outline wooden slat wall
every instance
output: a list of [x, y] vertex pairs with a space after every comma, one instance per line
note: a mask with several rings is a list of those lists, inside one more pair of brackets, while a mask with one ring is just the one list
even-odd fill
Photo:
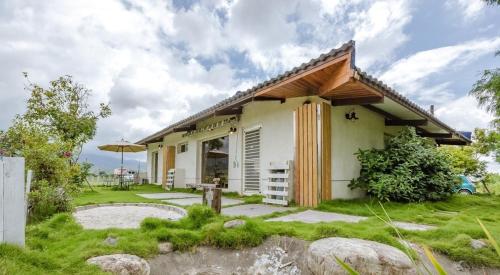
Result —
[[[296, 143], [295, 174], [295, 202], [301, 206], [316, 207], [321, 200], [331, 199], [331, 146], [330, 105], [327, 103], [311, 103], [300, 106], [296, 109], [295, 116], [296, 129], [295, 136]], [[321, 159], [318, 159], [318, 153], [321, 153]]]
[[174, 146], [164, 146], [163, 149], [163, 162], [162, 181], [162, 185], [165, 187], [167, 179], [167, 173], [169, 169], [171, 169], [175, 168], [175, 155], [176, 147]]
[[331, 130], [331, 108], [330, 104], [323, 102], [321, 105], [321, 132], [322, 136], [321, 153], [322, 158], [321, 167], [322, 174], [321, 181], [321, 200], [328, 200], [332, 199], [331, 180], [331, 143], [332, 139]]

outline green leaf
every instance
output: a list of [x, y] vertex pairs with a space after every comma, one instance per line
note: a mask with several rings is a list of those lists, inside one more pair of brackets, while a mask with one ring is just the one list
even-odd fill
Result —
[[500, 258], [500, 248], [498, 244], [491, 234], [481, 221], [480, 221], [478, 217], [477, 220], [480, 225], [482, 229], [485, 233], [488, 239], [496, 251]]
[[351, 266], [340, 259], [336, 256], [335, 257], [336, 261], [348, 274], [353, 275], [358, 275], [360, 274], [351, 267]]
[[423, 247], [424, 251], [425, 254], [432, 264], [439, 275], [446, 275], [447, 273], [441, 265], [437, 260], [428, 247], [424, 245]]

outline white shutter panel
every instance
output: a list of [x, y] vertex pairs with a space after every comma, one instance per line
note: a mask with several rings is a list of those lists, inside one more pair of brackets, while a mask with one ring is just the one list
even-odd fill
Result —
[[260, 192], [260, 128], [244, 132], [244, 192]]

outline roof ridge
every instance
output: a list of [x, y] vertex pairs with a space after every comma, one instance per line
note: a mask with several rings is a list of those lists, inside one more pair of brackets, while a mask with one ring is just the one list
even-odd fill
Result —
[[319, 57], [311, 59], [311, 60], [275, 76], [267, 80], [261, 82], [243, 91], [237, 91], [232, 96], [220, 101], [213, 105], [181, 120], [171, 124], [162, 130], [158, 131], [139, 141], [136, 143], [141, 143], [146, 141], [151, 138], [168, 133], [169, 130], [177, 126], [207, 114], [226, 104], [235, 100], [236, 99], [255, 94], [260, 89], [276, 82], [284, 78], [302, 71], [321, 62], [323, 62], [329, 58], [336, 57], [340, 53], [347, 51], [351, 47], [354, 52], [355, 40], [350, 40], [344, 43], [339, 47], [331, 49], [329, 52], [321, 54]]

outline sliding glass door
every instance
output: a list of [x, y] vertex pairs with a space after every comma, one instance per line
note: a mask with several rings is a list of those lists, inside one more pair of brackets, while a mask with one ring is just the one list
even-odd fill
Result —
[[221, 188], [228, 188], [228, 175], [229, 153], [229, 139], [227, 135], [223, 137], [217, 138], [210, 140], [202, 142], [202, 183], [214, 183], [214, 178], [220, 179], [219, 184]]

